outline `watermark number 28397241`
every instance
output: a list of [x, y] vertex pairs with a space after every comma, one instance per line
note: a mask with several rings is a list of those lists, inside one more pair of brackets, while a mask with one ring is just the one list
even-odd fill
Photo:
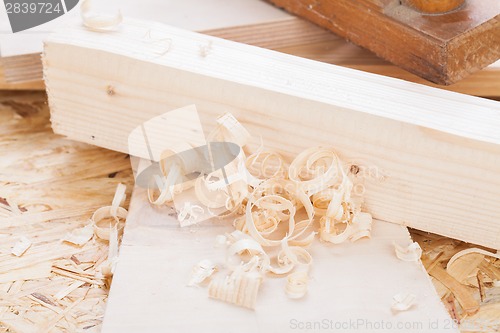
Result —
[[79, 0], [4, 0], [5, 9], [7, 13], [13, 33], [23, 31], [35, 27], [53, 20], [63, 15], [71, 10], [78, 4]]

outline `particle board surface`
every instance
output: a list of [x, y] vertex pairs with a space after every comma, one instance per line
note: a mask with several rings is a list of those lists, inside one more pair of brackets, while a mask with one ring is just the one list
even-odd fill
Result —
[[[42, 92], [0, 91], [0, 327], [0, 332], [17, 333], [40, 332], [99, 332], [108, 294], [99, 266], [107, 257], [108, 247], [106, 243], [95, 239], [80, 247], [60, 242], [65, 235], [87, 224], [89, 219], [97, 208], [111, 204], [117, 183], [125, 183], [132, 190], [133, 177], [129, 160], [123, 154], [68, 140], [53, 133], [50, 126], [46, 95]], [[20, 258], [11, 254], [11, 250], [21, 237], [27, 237], [33, 244]]]
[[[363, 167], [377, 169], [376, 175], [366, 179], [366, 206], [375, 218], [493, 248], [500, 248], [498, 201], [500, 197], [500, 131], [500, 106], [498, 102], [467, 96], [308, 60], [162, 25], [127, 20], [116, 34], [96, 34], [77, 26], [54, 35], [47, 41], [45, 52], [45, 74], [52, 114], [52, 124], [55, 132], [77, 140], [128, 153], [128, 136], [134, 128], [154, 117], [174, 109], [192, 104], [197, 105], [204, 130], [209, 133], [218, 115], [231, 111], [255, 136], [252, 144], [259, 145], [261, 136], [268, 147], [290, 156], [312, 146], [327, 145], [334, 146], [344, 159], [358, 161]], [[169, 36], [171, 43], [157, 43], [164, 36]], [[153, 39], [143, 39], [148, 30]]]
[[[310, 332], [320, 331], [327, 326], [347, 332], [373, 332], [375, 326], [399, 331], [426, 332], [457, 332], [421, 263], [399, 261], [394, 252], [393, 241], [408, 245], [410, 238], [408, 231], [405, 227], [379, 221], [374, 222], [372, 239], [338, 245], [314, 242], [310, 249], [314, 261], [307, 296], [300, 300], [290, 300], [284, 295], [284, 278], [266, 278], [260, 289], [255, 311], [241, 308], [208, 298], [207, 289], [186, 286], [192, 266], [202, 259], [212, 259], [220, 264], [223, 255], [222, 250], [214, 248], [215, 236], [232, 230], [231, 221], [207, 221], [189, 228], [180, 228], [169, 207], [155, 208], [150, 205], [145, 190], [136, 187], [132, 198], [118, 263], [113, 280], [103, 325], [102, 333], [121, 332], [160, 332], [164, 331], [187, 332], [292, 332], [312, 324]], [[418, 305], [406, 312], [393, 314], [390, 309], [393, 295], [401, 292], [415, 293], [418, 298]]]

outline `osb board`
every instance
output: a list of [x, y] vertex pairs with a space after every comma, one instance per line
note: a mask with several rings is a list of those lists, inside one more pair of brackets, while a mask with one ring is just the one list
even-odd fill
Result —
[[[445, 287], [441, 281], [434, 278], [433, 281], [437, 291], [461, 332], [500, 332], [500, 286], [498, 282], [500, 278], [500, 260], [480, 254], [469, 254], [458, 259], [448, 271], [450, 276], [446, 276], [447, 281], [451, 278], [459, 282], [458, 288], [451, 290]], [[440, 269], [445, 269], [451, 257], [458, 252], [470, 248], [470, 245], [459, 241], [440, 236], [413, 230], [412, 236], [421, 246], [423, 250], [422, 261], [429, 272], [436, 267]], [[480, 303], [479, 311], [473, 315], [466, 315], [458, 303], [457, 299], [465, 294], [473, 297]]]
[[[373, 221], [372, 238], [337, 245], [315, 241], [308, 250], [313, 258], [309, 287], [306, 297], [300, 300], [289, 300], [284, 292], [285, 278], [266, 277], [259, 291], [255, 311], [238, 307], [209, 298], [207, 288], [186, 287], [192, 267], [201, 260], [208, 259], [218, 263], [223, 262], [224, 255], [222, 250], [214, 247], [216, 236], [234, 230], [230, 219], [222, 220], [212, 219], [191, 227], [181, 228], [171, 207], [152, 207], [148, 201], [146, 190], [136, 187], [134, 191], [121, 248], [103, 324], [103, 333], [148, 332], [213, 332], [228, 333], [232, 332], [251, 333], [291, 332], [309, 327], [311, 331], [320, 331], [318, 324], [329, 325], [329, 330], [342, 328], [348, 332], [372, 332], [376, 326], [388, 330], [428, 332], [458, 332], [453, 326], [451, 318], [440, 301], [425, 270], [420, 262], [405, 262], [398, 259], [394, 252], [393, 242], [400, 244], [409, 244], [410, 236], [406, 227], [380, 221]], [[418, 296], [418, 305], [410, 311], [393, 314], [390, 308], [393, 296], [399, 293], [412, 293]]]
[[[85, 224], [95, 208], [109, 204], [118, 182], [126, 183], [131, 190], [132, 176], [129, 162], [125, 155], [66, 140], [51, 133], [45, 94], [38, 92], [0, 92], [0, 197], [11, 197], [19, 205], [28, 209], [24, 214], [28, 219], [13, 219], [9, 209], [0, 208], [0, 257], [1, 277], [7, 272], [14, 273], [13, 267], [21, 267], [36, 254], [27, 251], [25, 261], [10, 255], [10, 249], [20, 236], [32, 236], [36, 247], [49, 250], [39, 259], [43, 263], [68, 265], [73, 247], [64, 247], [65, 252], [59, 251], [55, 246], [61, 246], [60, 240], [68, 231]], [[99, 284], [84, 284], [59, 301], [53, 299], [56, 294], [70, 285], [76, 286], [79, 280], [61, 276], [52, 272], [48, 277], [35, 279], [19, 278], [12, 282], [0, 283], [0, 332], [30, 332], [45, 325], [54, 326], [51, 332], [99, 332], [109, 290]], [[462, 312], [452, 293], [438, 281], [433, 281], [448, 310], [462, 325], [461, 332], [491, 332], [500, 331], [500, 288], [494, 287], [492, 280], [500, 280], [500, 261], [485, 258], [473, 262], [465, 280], [471, 294], [480, 301], [480, 311], [470, 318]], [[444, 267], [453, 254], [469, 246], [461, 242], [425, 233], [412, 232], [413, 236], [422, 246], [431, 263]], [[89, 244], [74, 256], [96, 283], [94, 265], [106, 257], [107, 245], [97, 242]], [[479, 285], [475, 283], [477, 272], [484, 275], [481, 288], [484, 292], [484, 299], [480, 299]], [[30, 294], [42, 295], [55, 304], [49, 308]], [[46, 213], [36, 211], [47, 209], [46, 204], [53, 208]], [[36, 275], [29, 266], [26, 274]], [[136, 271], [144, 276], [150, 273]], [[34, 203], [40, 205], [27, 207]]]
[[[52, 133], [49, 122], [49, 115], [45, 94], [40, 92], [0, 92], [0, 332], [99, 332], [107, 295], [106, 282], [100, 273], [100, 265], [107, 256], [107, 243], [93, 239], [81, 248], [60, 242], [67, 233], [86, 224], [96, 208], [111, 204], [117, 183], [131, 184], [130, 162], [125, 155], [70, 141]], [[33, 243], [24, 255], [17, 257], [11, 254], [11, 248], [24, 235]]]

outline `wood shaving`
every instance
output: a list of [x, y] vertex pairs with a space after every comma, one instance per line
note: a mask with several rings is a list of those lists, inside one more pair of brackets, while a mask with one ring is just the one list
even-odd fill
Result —
[[114, 273], [118, 261], [119, 249], [119, 236], [118, 227], [116, 224], [110, 229], [109, 238], [108, 257], [102, 264], [101, 268], [102, 274], [106, 277], [112, 277]]
[[306, 271], [298, 271], [300, 272], [295, 272], [288, 275], [285, 287], [285, 292], [288, 297], [292, 299], [298, 299], [303, 297], [307, 294], [308, 288], [309, 277]]
[[500, 259], [500, 250], [495, 253], [481, 249], [477, 248], [470, 248], [461, 251], [453, 255], [450, 259], [447, 264], [446, 270], [449, 271], [452, 266], [454, 262], [463, 256], [474, 253], [480, 254], [494, 258], [499, 259]]
[[199, 52], [200, 56], [204, 58], [208, 56], [212, 50], [212, 46], [213, 42], [211, 40], [205, 45], [200, 45], [199, 48]]
[[30, 240], [26, 237], [24, 236], [20, 238], [20, 239], [13, 247], [11, 251], [12, 254], [18, 257], [22, 256], [31, 246], [32, 244]]
[[411, 262], [415, 262], [419, 261], [422, 255], [422, 250], [420, 246], [417, 242], [414, 242], [405, 247], [401, 246], [396, 243], [394, 243], [394, 244], [396, 255], [400, 260]]
[[122, 234], [124, 226], [124, 221], [126, 218], [128, 213], [126, 209], [119, 207], [116, 211], [116, 215], [113, 215], [113, 206], [106, 206], [102, 207], [95, 211], [91, 219], [93, 233], [101, 239], [106, 240], [110, 240], [110, 233], [112, 229], [116, 226], [120, 236]]
[[251, 309], [254, 309], [256, 304], [258, 292], [262, 281], [262, 277], [260, 273], [253, 270], [249, 271], [240, 268], [224, 278], [215, 279], [210, 282], [208, 289], [208, 293], [209, 297], [233, 304]]
[[193, 267], [190, 278], [188, 284], [188, 286], [193, 286], [198, 285], [205, 281], [207, 279], [215, 272], [217, 268], [216, 264], [209, 260], [202, 260]]
[[124, 208], [119, 206], [126, 200], [126, 186], [120, 183], [117, 186], [111, 206], [101, 207], [95, 211], [91, 218], [91, 225], [96, 236], [104, 240], [110, 240], [110, 235], [113, 229], [116, 229], [119, 237], [123, 232], [125, 222], [124, 222], [129, 212]]
[[393, 302], [391, 308], [392, 312], [401, 312], [406, 311], [413, 307], [416, 303], [417, 298], [416, 295], [409, 293], [400, 293], [393, 296]]
[[[109, 278], [113, 276], [118, 261], [119, 247], [119, 240], [124, 228], [124, 222], [127, 218], [128, 212], [125, 208], [119, 206], [124, 203], [126, 196], [126, 185], [119, 183], [116, 188], [114, 197], [112, 201], [112, 205], [99, 208], [93, 215], [91, 219], [94, 232], [99, 238], [110, 241], [109, 242], [107, 259], [101, 264], [101, 271], [104, 276]], [[107, 218], [112, 218], [112, 221], [106, 224], [100, 223]]]
[[180, 226], [183, 227], [188, 226], [194, 224], [198, 221], [198, 216], [204, 213], [205, 211], [202, 206], [197, 205], [193, 205], [187, 202], [186, 202], [181, 210], [178, 215], [178, 219], [180, 223]]
[[[224, 132], [220, 134], [224, 137], [223, 138], [238, 145], [238, 146], [243, 147], [248, 143], [251, 137], [250, 133], [242, 126], [242, 124], [229, 112], [217, 118], [216, 122], [221, 127], [218, 129]], [[209, 44], [211, 47], [211, 42]]]
[[81, 5], [80, 9], [83, 22], [84, 26], [94, 31], [99, 31], [103, 32], [112, 30], [119, 26], [123, 19], [121, 11], [117, 8], [115, 13], [107, 13], [99, 10], [99, 6], [94, 3], [94, 0], [84, 0]]
[[283, 178], [286, 174], [286, 170], [287, 166], [285, 161], [283, 157], [278, 153], [273, 151], [266, 151], [259, 149], [258, 151], [250, 155], [246, 160], [245, 166], [251, 174], [262, 181], [266, 179], [273, 178]]
[[[250, 135], [232, 114], [227, 113], [217, 119], [217, 128], [208, 136], [208, 141], [234, 142], [241, 147], [238, 156], [221, 170], [214, 171], [206, 177], [199, 177], [194, 184], [196, 199], [214, 216], [225, 217], [234, 216], [233, 224], [236, 230], [229, 234], [219, 236], [216, 240], [216, 246], [225, 250], [225, 267], [229, 272], [225, 278], [213, 280], [208, 288], [210, 297], [253, 308], [257, 291], [264, 274], [288, 275], [285, 291], [292, 298], [302, 298], [307, 291], [307, 273], [314, 260], [305, 248], [311, 244], [319, 232], [321, 240], [337, 244], [349, 240], [354, 241], [371, 236], [372, 215], [361, 211], [361, 200], [352, 193], [353, 182], [344, 170], [344, 165], [336, 153], [330, 148], [318, 147], [308, 149], [297, 156], [289, 165], [279, 153], [263, 149], [263, 145], [246, 159], [243, 148], [250, 141]], [[175, 178], [179, 177], [184, 166], [172, 164], [169, 168], [165, 167], [161, 169], [167, 179], [158, 198], [150, 197], [152, 204], [162, 204], [173, 197], [173, 190], [167, 193], [165, 189], [173, 186]], [[186, 202], [178, 215], [181, 226], [195, 224], [197, 215], [203, 213], [203, 207], [197, 204]], [[203, 278], [205, 270], [198, 265], [194, 267], [195, 277], [192, 283]], [[239, 286], [242, 281], [249, 283], [248, 288]], [[253, 301], [242, 301], [237, 297], [248, 297]], [[262, 276], [247, 275], [251, 271], [255, 271]], [[192, 164], [190, 171], [196, 171], [196, 165]], [[319, 224], [319, 231], [314, 230], [315, 224]], [[246, 292], [251, 294], [242, 296]]]
[[[162, 165], [163, 178], [158, 175], [153, 176], [155, 185], [148, 187], [148, 198], [151, 203], [155, 205], [162, 205], [173, 200], [174, 196], [174, 188], [177, 181], [181, 176], [181, 167], [177, 164], [173, 164], [168, 171]], [[154, 190], [155, 188], [159, 190], [159, 196], [155, 198]]]

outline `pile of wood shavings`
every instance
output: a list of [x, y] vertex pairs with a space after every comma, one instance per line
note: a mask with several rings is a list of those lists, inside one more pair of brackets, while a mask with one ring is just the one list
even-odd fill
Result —
[[[99, 332], [107, 298], [109, 280], [100, 272], [108, 257], [108, 243], [95, 237], [79, 246], [61, 240], [89, 225], [89, 219], [97, 208], [110, 205], [118, 183], [132, 184], [132, 175], [129, 160], [126, 155], [67, 140], [52, 133], [45, 94], [37, 92], [14, 93], [0, 92], [0, 210], [0, 332]], [[16, 244], [24, 249], [15, 255], [11, 253]]]
[[[308, 272], [313, 260], [307, 249], [319, 234], [320, 240], [336, 244], [370, 237], [372, 219], [370, 214], [361, 211], [362, 197], [353, 191], [353, 181], [350, 177], [350, 166], [341, 161], [333, 149], [320, 147], [306, 150], [300, 154], [289, 164], [277, 152], [260, 149], [246, 158], [243, 149], [251, 136], [231, 114], [226, 114], [217, 119], [218, 127], [210, 136], [210, 140], [234, 142], [240, 146], [239, 155], [222, 170], [217, 170], [188, 184], [175, 184], [189, 165], [194, 165], [194, 161], [183, 161], [179, 164], [161, 168], [166, 183], [157, 199], [151, 189], [149, 197], [151, 203], [157, 205], [174, 200], [177, 194], [193, 186], [197, 198], [208, 209], [221, 211], [224, 217], [233, 216], [235, 231], [220, 237], [216, 243], [226, 251], [225, 267], [230, 273], [219, 279], [212, 279], [208, 288], [210, 297], [253, 309], [256, 301], [259, 288], [266, 274], [287, 276], [284, 290], [290, 298], [302, 298], [307, 292]], [[193, 268], [190, 284], [194, 281], [202, 282], [210, 278], [216, 270], [213, 265], [202, 261]], [[186, 209], [198, 208], [200, 215], [204, 207], [187, 203]], [[183, 209], [179, 212], [181, 227], [187, 214]]]

